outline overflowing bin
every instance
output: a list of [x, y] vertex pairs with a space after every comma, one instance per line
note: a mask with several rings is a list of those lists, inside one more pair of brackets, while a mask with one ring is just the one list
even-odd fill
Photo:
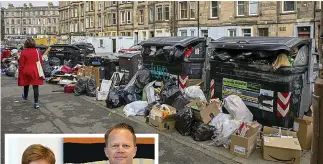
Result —
[[286, 37], [224, 37], [209, 43], [212, 48], [212, 54], [210, 62], [211, 70], [210, 69], [211, 94], [211, 98], [217, 97], [223, 99], [230, 95], [234, 94], [241, 97], [258, 122], [265, 126], [276, 126], [288, 128], [292, 128], [294, 123], [294, 117], [302, 116], [309, 108], [311, 101], [310, 78], [309, 76], [313, 70], [308, 67], [312, 64], [311, 41], [298, 38]]
[[152, 75], [152, 79], [161, 81], [165, 81], [170, 77], [176, 77], [182, 90], [186, 85], [188, 79], [201, 79], [202, 77], [203, 70], [205, 58], [205, 39], [201, 37], [155, 37], [145, 41], [141, 42], [143, 62], [145, 67], [151, 70]]
[[133, 53], [129, 53], [119, 54], [117, 55], [119, 59], [119, 71], [122, 73], [124, 73], [124, 77], [122, 83], [124, 84], [128, 84], [128, 83], [135, 74], [139, 69], [142, 64], [142, 57], [140, 53], [141, 52], [135, 52]]

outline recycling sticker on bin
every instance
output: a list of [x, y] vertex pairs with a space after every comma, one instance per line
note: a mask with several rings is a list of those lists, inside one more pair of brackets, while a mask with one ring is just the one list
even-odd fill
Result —
[[222, 97], [223, 99], [233, 94], [234, 95], [238, 95], [244, 102], [247, 106], [250, 106], [261, 109], [266, 111], [273, 112], [274, 95], [274, 91], [262, 89], [260, 84], [249, 82], [238, 80], [231, 79], [227, 78], [223, 78]]

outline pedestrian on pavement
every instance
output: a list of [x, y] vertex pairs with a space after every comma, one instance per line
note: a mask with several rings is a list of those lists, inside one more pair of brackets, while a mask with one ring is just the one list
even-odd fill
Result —
[[39, 77], [39, 75], [36, 63], [39, 60], [42, 66], [43, 63], [41, 53], [35, 47], [36, 45], [34, 40], [35, 39], [29, 38], [24, 42], [24, 47], [25, 49], [21, 51], [21, 54], [19, 60], [19, 68], [18, 73], [19, 71], [18, 80], [18, 86], [23, 86], [24, 88], [23, 92], [22, 97], [26, 101], [28, 97], [29, 87], [31, 85], [33, 86], [34, 96], [34, 108], [37, 109], [39, 108], [39, 102], [38, 104], [39, 94], [39, 85], [43, 85], [43, 77]]
[[32, 144], [34, 145], [30, 145], [24, 152], [22, 156], [22, 164], [55, 164], [56, 162], [55, 155], [51, 149], [40, 144]]
[[136, 142], [136, 136], [133, 127], [129, 125], [124, 123], [121, 123], [116, 125], [110, 129], [105, 133], [105, 142], [106, 146], [104, 149], [104, 151], [106, 155], [109, 159], [109, 163], [112, 164], [132, 164], [137, 151]]

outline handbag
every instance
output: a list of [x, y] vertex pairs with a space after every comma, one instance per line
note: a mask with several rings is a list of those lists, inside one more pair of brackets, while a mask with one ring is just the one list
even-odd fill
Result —
[[36, 49], [38, 60], [36, 63], [37, 68], [39, 77], [43, 78], [44, 80], [45, 78], [45, 77], [43, 69], [41, 63], [40, 64], [39, 53], [37, 49]]

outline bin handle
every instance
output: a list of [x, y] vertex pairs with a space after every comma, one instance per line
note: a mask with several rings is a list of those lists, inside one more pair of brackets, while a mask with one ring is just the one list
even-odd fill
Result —
[[236, 43], [243, 43], [248, 44], [250, 43], [246, 41], [242, 41], [240, 40]]

